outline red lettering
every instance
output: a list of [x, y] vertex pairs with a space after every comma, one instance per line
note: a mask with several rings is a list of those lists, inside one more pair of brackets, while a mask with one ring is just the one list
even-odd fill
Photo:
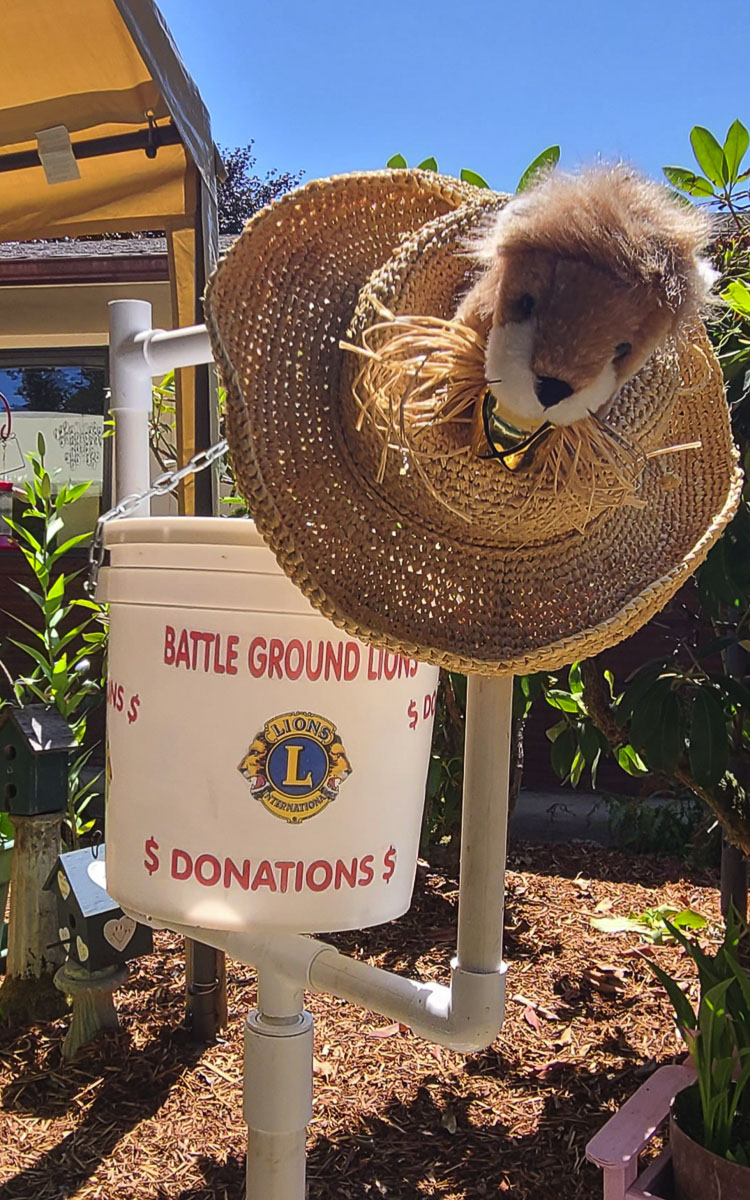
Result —
[[383, 673], [386, 679], [390, 680], [395, 677], [398, 666], [398, 662], [399, 656], [392, 652], [386, 651], [384, 656]]
[[359, 670], [360, 660], [360, 650], [359, 646], [356, 642], [350, 641], [346, 643], [344, 657], [344, 667], [343, 676], [344, 680], [351, 680], [355, 678]]
[[258, 869], [252, 882], [252, 890], [255, 891], [260, 887], [268, 887], [271, 891], [276, 892], [277, 887], [271, 863], [267, 860], [263, 860]]
[[165, 625], [164, 662], [168, 665], [173, 665], [175, 658], [175, 628], [169, 625]]
[[[369, 649], [368, 660], [367, 679], [376, 680], [380, 678], [382, 671], [382, 659], [383, 653], [382, 649], [376, 650], [376, 648], [371, 646]], [[377, 663], [375, 658], [377, 654]]]
[[295, 862], [281, 861], [274, 864], [275, 868], [280, 872], [280, 876], [279, 889], [281, 893], [286, 893], [289, 883], [289, 878], [290, 872], [295, 868]]
[[238, 883], [243, 890], [247, 891], [250, 886], [251, 860], [244, 859], [241, 872], [231, 858], [226, 858], [224, 866], [224, 871], [223, 884], [224, 888], [229, 888], [234, 880]]
[[[327, 889], [330, 885], [333, 877], [333, 869], [330, 863], [324, 860], [317, 860], [308, 866], [305, 877], [308, 888], [312, 891], [316, 892], [320, 892]], [[317, 881], [315, 877], [318, 870], [322, 870], [324, 874], [322, 882]]]
[[226, 668], [221, 661], [220, 653], [221, 651], [221, 635], [214, 635], [213, 673], [222, 674], [226, 673]]
[[303, 883], [304, 863], [300, 861], [296, 865], [294, 887], [295, 892], [300, 892], [302, 889]]
[[188, 636], [192, 644], [192, 656], [190, 665], [192, 670], [197, 670], [197, 665], [198, 643], [204, 640], [204, 635], [197, 631], [188, 631]]
[[227, 639], [226, 656], [226, 671], [228, 674], [235, 675], [239, 672], [235, 664], [238, 657], [237, 647], [239, 643], [239, 636], [235, 635], [229, 635]]
[[[183, 880], [189, 878], [192, 872], [193, 865], [191, 856], [186, 852], [179, 849], [173, 849], [171, 857], [171, 874], [172, 878]], [[183, 861], [183, 865], [178, 864], [181, 858]]]
[[282, 665], [282, 661], [284, 649], [284, 644], [282, 640], [277, 638], [272, 638], [269, 644], [268, 671], [268, 677], [272, 678], [275, 670], [278, 678], [283, 678]]
[[413, 660], [411, 663], [410, 677], [414, 677], [417, 673], [419, 664], [417, 660]]
[[344, 643], [339, 642], [335, 649], [331, 642], [326, 642], [325, 649], [325, 679], [329, 680], [332, 671], [337, 682], [341, 680]]
[[[216, 884], [220, 878], [222, 873], [221, 865], [219, 861], [215, 856], [208, 854], [202, 854], [195, 861], [195, 877], [203, 886], [212, 886]], [[206, 867], [208, 867], [210, 873], [206, 874]]]
[[313, 681], [317, 680], [321, 673], [323, 666], [323, 643], [317, 642], [317, 661], [314, 669], [312, 665], [312, 653], [313, 643], [308, 641], [306, 649], [306, 674], [307, 678]]
[[265, 671], [267, 663], [266, 650], [266, 640], [262, 637], [256, 637], [251, 641], [248, 653], [248, 665], [251, 675], [255, 678], [261, 678]]
[[358, 861], [356, 857], [351, 860], [351, 867], [349, 867], [340, 859], [336, 861], [335, 868], [335, 877], [334, 886], [335, 890], [340, 890], [342, 882], [345, 879], [349, 887], [354, 888], [357, 882], [357, 869]]
[[190, 669], [190, 660], [188, 635], [186, 630], [182, 630], [180, 634], [177, 650], [175, 657], [175, 666], [183, 664]]
[[[302, 673], [305, 657], [303, 645], [298, 639], [293, 639], [287, 644], [284, 665], [286, 677], [291, 680], [295, 680], [299, 678]], [[292, 660], [296, 657], [296, 661]]]
[[358, 886], [366, 886], [370, 884], [374, 877], [374, 872], [372, 868], [373, 859], [373, 855], [368, 854], [360, 860], [360, 875], [358, 881]]

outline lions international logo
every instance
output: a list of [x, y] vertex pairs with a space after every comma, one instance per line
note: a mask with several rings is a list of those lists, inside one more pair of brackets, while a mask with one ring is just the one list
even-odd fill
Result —
[[318, 814], [337, 796], [340, 786], [352, 769], [334, 725], [326, 718], [313, 713], [291, 712], [270, 719], [252, 741], [247, 754], [239, 764], [238, 770], [249, 782], [252, 796], [261, 802], [273, 815], [292, 823], [298, 823]]

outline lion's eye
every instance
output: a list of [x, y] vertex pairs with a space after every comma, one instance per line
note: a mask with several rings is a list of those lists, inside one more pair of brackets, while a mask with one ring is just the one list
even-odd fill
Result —
[[533, 296], [529, 294], [524, 294], [516, 301], [516, 309], [520, 319], [526, 319], [533, 313], [535, 306], [535, 300]]
[[613, 361], [617, 362], [627, 357], [630, 353], [632, 349], [632, 343], [625, 341], [623, 341], [616, 346]]

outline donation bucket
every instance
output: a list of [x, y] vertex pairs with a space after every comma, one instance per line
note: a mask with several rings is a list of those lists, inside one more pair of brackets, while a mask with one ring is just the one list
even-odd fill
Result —
[[355, 641], [317, 613], [284, 574], [249, 520], [178, 517], [115, 520], [104, 527], [111, 565], [102, 572], [100, 597], [110, 603], [109, 678], [107, 688], [107, 889], [122, 907], [149, 917], [198, 927], [233, 930], [261, 927], [279, 931], [322, 932], [359, 928], [396, 918], [409, 908], [415, 873], [438, 676], [438, 668]]

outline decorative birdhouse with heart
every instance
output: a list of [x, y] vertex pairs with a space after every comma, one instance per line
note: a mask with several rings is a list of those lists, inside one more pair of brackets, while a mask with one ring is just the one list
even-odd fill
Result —
[[56, 895], [60, 942], [66, 946], [70, 958], [92, 971], [119, 964], [152, 951], [153, 938], [151, 929], [127, 916], [106, 891], [105, 845], [61, 854], [44, 887]]
[[0, 750], [4, 764], [3, 796], [0, 805], [13, 815], [24, 816], [64, 812], [67, 804], [69, 756], [76, 743], [69, 725], [55, 710], [40, 704], [20, 708], [8, 705], [0, 713]]

